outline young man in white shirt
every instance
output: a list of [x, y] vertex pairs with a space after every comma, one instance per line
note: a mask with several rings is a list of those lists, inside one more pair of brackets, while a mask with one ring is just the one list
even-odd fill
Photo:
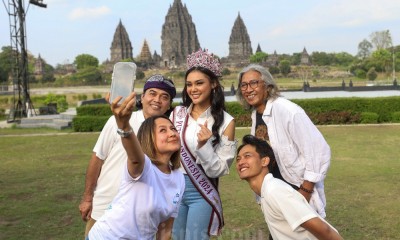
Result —
[[236, 169], [240, 178], [245, 180], [249, 183], [250, 187], [260, 198], [261, 207], [271, 235], [273, 239], [292, 239], [296, 240], [307, 239], [323, 239], [338, 240], [342, 239], [339, 233], [316, 212], [308, 203], [304, 196], [280, 179], [274, 178], [271, 172], [276, 163], [274, 154], [272, 149], [267, 142], [251, 135], [247, 135], [243, 137], [242, 144], [238, 149], [236, 165]]

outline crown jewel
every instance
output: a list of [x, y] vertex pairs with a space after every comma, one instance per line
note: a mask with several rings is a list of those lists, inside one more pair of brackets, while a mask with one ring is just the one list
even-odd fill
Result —
[[216, 76], [221, 76], [221, 68], [222, 68], [218, 58], [213, 55], [212, 53], [210, 54], [207, 49], [204, 52], [201, 48], [196, 52], [194, 52], [187, 57], [187, 65], [188, 69], [190, 69], [194, 67], [203, 67], [208, 69], [213, 72]]

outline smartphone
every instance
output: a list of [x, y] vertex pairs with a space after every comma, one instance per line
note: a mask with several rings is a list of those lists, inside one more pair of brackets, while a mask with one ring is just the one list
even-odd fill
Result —
[[134, 82], [136, 78], [136, 71], [137, 67], [135, 63], [131, 62], [117, 62], [114, 66], [113, 70], [109, 102], [112, 103], [116, 97], [122, 96], [122, 99], [118, 103], [122, 103], [126, 97], [130, 95], [134, 88]]

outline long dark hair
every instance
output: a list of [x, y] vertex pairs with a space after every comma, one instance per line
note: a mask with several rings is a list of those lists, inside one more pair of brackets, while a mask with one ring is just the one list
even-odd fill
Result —
[[[223, 88], [219, 81], [219, 77], [214, 74], [213, 72], [206, 68], [202, 67], [194, 67], [186, 71], [185, 78], [186, 82], [187, 77], [191, 72], [196, 70], [201, 72], [209, 77], [210, 83], [216, 85], [212, 91], [210, 95], [211, 101], [211, 114], [214, 119], [214, 123], [212, 127], [212, 133], [215, 138], [212, 142], [213, 147], [214, 146], [221, 142], [221, 138], [218, 131], [224, 121], [225, 101]], [[187, 87], [185, 83], [182, 95], [183, 106], [189, 107], [192, 102], [192, 100], [187, 93]]]

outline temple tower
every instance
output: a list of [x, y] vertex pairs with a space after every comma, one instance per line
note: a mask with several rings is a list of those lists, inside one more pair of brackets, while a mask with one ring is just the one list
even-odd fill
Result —
[[151, 63], [152, 61], [152, 56], [147, 42], [146, 39], [145, 39], [143, 44], [139, 58], [140, 58], [140, 62], [145, 63]]
[[241, 64], [245, 64], [249, 63], [249, 58], [252, 54], [252, 50], [250, 38], [245, 25], [239, 13], [234, 23], [231, 33], [229, 41], [229, 52], [228, 61], [232, 63]]
[[174, 0], [173, 5], [171, 5], [165, 18], [165, 22], [162, 27], [162, 34], [161, 36], [162, 44], [161, 48], [162, 52], [161, 56], [162, 60], [159, 66], [163, 67], [174, 68], [185, 65], [187, 56], [193, 52], [198, 50], [200, 46], [197, 35], [195, 25], [192, 21], [192, 18], [186, 6], [182, 4], [181, 0]]
[[256, 53], [261, 52], [262, 52], [260, 45], [259, 43], [257, 46]]
[[113, 63], [118, 62], [124, 59], [129, 59], [127, 58], [133, 59], [132, 49], [133, 50], [127, 31], [121, 21], [119, 23], [114, 34], [113, 40], [110, 48], [111, 52], [111, 58], [110, 62]]
[[35, 61], [34, 68], [34, 74], [37, 75], [43, 75], [44, 73], [44, 66], [45, 64], [43, 59], [41, 58], [40, 53], [38, 57]]
[[273, 54], [268, 56], [267, 61], [267, 65], [270, 66], [278, 66], [279, 62], [279, 58], [277, 54], [276, 49]]
[[308, 53], [305, 47], [304, 47], [303, 51], [301, 55], [301, 59], [300, 64], [306, 65], [310, 65], [310, 58]]

